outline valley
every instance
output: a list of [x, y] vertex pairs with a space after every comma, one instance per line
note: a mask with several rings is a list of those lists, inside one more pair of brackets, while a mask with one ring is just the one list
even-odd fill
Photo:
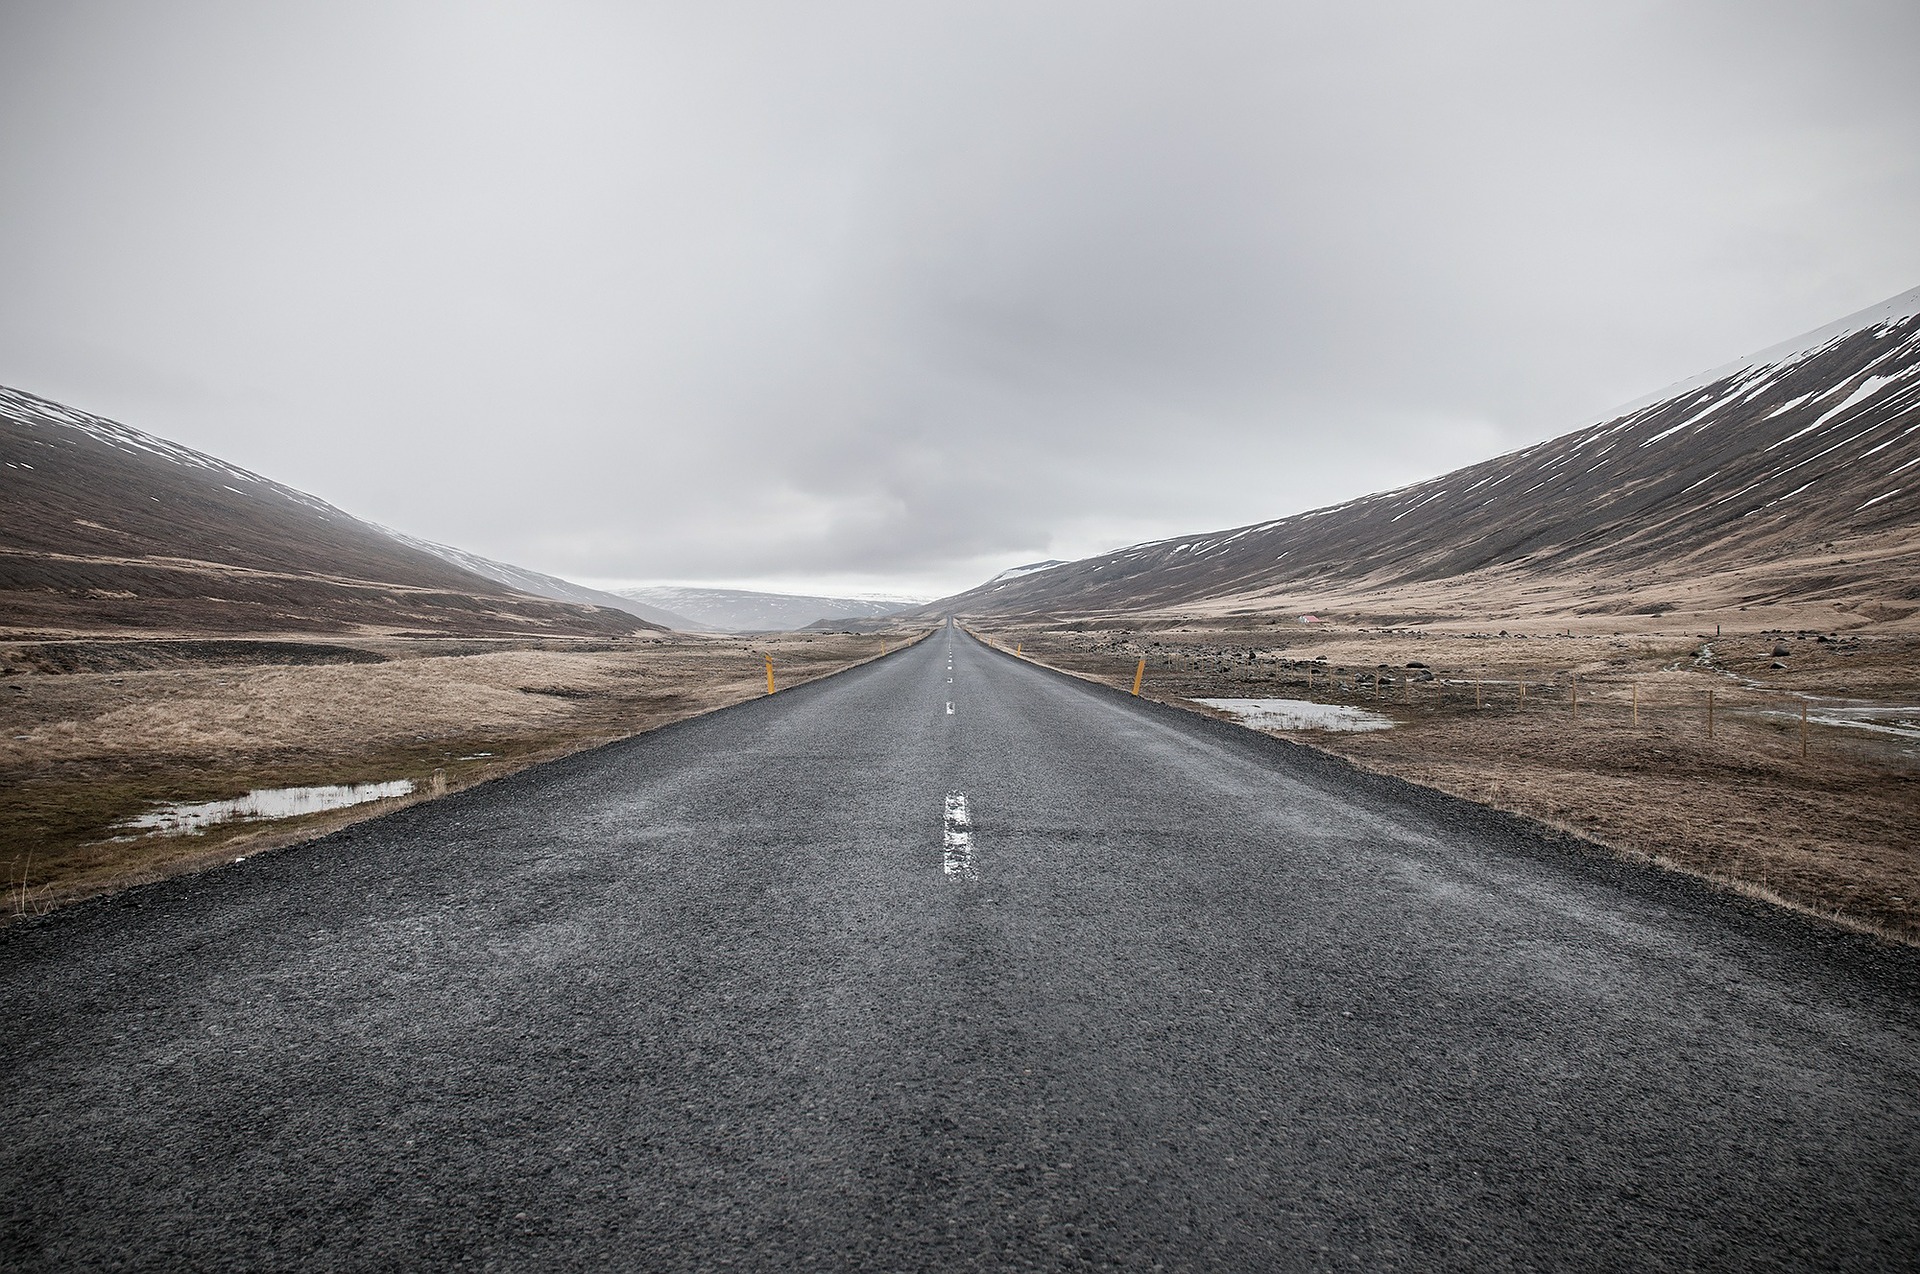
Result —
[[[15, 390], [0, 390], [0, 489], [14, 514], [0, 539], [0, 774], [10, 789], [0, 813], [16, 913], [366, 818], [379, 804], [315, 812], [273, 827], [230, 824], [182, 839], [117, 837], [113, 826], [160, 802], [230, 800], [259, 789], [405, 781], [413, 801], [764, 692], [764, 655], [798, 681], [849, 666], [952, 616], [1032, 659], [1125, 688], [1144, 659], [1144, 694], [1219, 716], [1200, 700], [1283, 699], [1306, 705], [1260, 719], [1355, 764], [1525, 816], [1589, 842], [1900, 941], [1920, 939], [1920, 478], [1920, 288], [1657, 394], [1592, 426], [1413, 485], [1264, 523], [1131, 547], [1081, 561], [1038, 560], [935, 603], [662, 586], [605, 592], [362, 522], [314, 497], [123, 425]], [[1356, 709], [1384, 714], [1392, 728], [1348, 733], [1306, 727]]]

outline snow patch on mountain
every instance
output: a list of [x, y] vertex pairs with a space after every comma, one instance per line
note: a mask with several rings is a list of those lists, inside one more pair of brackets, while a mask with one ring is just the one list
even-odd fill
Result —
[[[1853, 334], [1874, 327], [1885, 327], [1888, 335], [1906, 321], [1920, 314], [1920, 287], [1915, 287], [1877, 304], [1797, 336], [1663, 388], [1605, 413], [1600, 421], [1611, 421], [1650, 406], [1666, 403], [1688, 391], [1709, 386], [1741, 372], [1756, 369], [1766, 373], [1786, 368]], [[1746, 397], [1754, 397], [1768, 388], [1774, 376], [1765, 373], [1752, 383]]]
[[996, 575], [987, 583], [991, 584], [999, 584], [1067, 564], [1063, 560], [1053, 559], [1011, 568]]

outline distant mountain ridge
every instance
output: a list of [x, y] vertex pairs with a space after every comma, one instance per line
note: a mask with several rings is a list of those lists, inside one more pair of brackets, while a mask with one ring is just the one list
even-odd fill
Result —
[[755, 591], [662, 585], [634, 587], [616, 590], [621, 596], [688, 617], [695, 629], [718, 632], [792, 631], [831, 619], [871, 619], [893, 615], [924, 604], [920, 598], [841, 598], [759, 592]]
[[472, 635], [617, 636], [655, 627], [622, 610], [601, 609], [527, 595], [407, 544], [313, 496], [140, 430], [15, 389], [0, 387], [0, 573], [0, 625], [15, 629], [257, 632], [340, 631], [359, 628]]
[[1619, 613], [1637, 608], [1680, 610], [1710, 601], [1735, 605], [1827, 604], [1880, 621], [1903, 620], [1920, 610], [1920, 287], [1686, 383], [1588, 428], [1410, 486], [1263, 523], [1146, 544], [978, 587], [926, 608], [978, 615], [1122, 614], [1194, 608], [1221, 613], [1340, 607], [1377, 616], [1454, 617], [1520, 610], [1519, 590], [1533, 590], [1532, 609], [1568, 614]]
[[491, 559], [450, 546], [412, 536], [389, 527], [379, 527], [383, 532], [406, 544], [520, 592], [576, 604], [622, 610], [658, 626], [683, 631], [694, 631], [700, 626], [687, 618], [634, 599], [577, 584], [567, 580]]

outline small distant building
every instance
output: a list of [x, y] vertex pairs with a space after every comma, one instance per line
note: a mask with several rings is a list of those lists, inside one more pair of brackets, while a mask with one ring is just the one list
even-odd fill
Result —
[[1305, 614], [1298, 617], [1298, 622], [1305, 624], [1311, 624], [1325, 622], [1317, 616], [1310, 614]]

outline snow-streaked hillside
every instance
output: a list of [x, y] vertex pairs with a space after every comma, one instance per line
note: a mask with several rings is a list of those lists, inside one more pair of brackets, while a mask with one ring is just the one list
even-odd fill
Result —
[[18, 629], [260, 632], [325, 631], [366, 628], [474, 635], [623, 635], [648, 626], [629, 613], [530, 595], [399, 540], [313, 496], [143, 431], [14, 389], [0, 389], [0, 608], [6, 626]]
[[[344, 523], [357, 521], [352, 516], [317, 498], [201, 452], [116, 422], [13, 388], [0, 385], [0, 415], [18, 427], [38, 433], [41, 437], [26, 441], [25, 445], [57, 446], [62, 434], [80, 437], [139, 460], [155, 460], [184, 469], [197, 471], [233, 493], [293, 503], [325, 520]], [[6, 468], [33, 470], [25, 452], [6, 457]]]
[[1485, 607], [1485, 587], [1549, 580], [1568, 608], [1617, 609], [1684, 578], [1738, 572], [1740, 604], [1873, 595], [1896, 616], [1920, 610], [1920, 580], [1898, 578], [1920, 535], [1920, 288], [1757, 354], [1586, 429], [1408, 487], [1265, 523], [1153, 543], [986, 585], [936, 605], [961, 613], [1109, 613], [1227, 604], [1251, 610], [1377, 596], [1455, 580], [1463, 608]]
[[1784, 368], [1848, 335], [1872, 327], [1902, 323], [1920, 315], [1920, 287], [1916, 287], [1841, 319], [1701, 373], [1626, 404], [1607, 414], [1599, 423], [1607, 423], [1654, 404], [1664, 402], [1752, 369]]

